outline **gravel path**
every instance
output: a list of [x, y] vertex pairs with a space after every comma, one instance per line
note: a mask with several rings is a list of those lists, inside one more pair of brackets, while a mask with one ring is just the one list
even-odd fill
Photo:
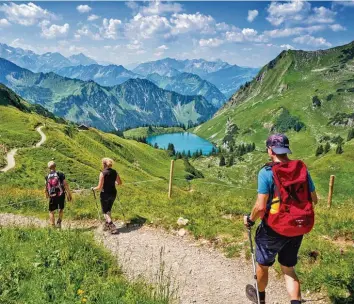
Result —
[[[142, 278], [150, 283], [170, 286], [170, 291], [175, 291], [176, 302], [182, 304], [196, 303], [201, 304], [205, 303], [214, 304], [245, 304], [250, 303], [245, 296], [245, 286], [252, 282], [251, 262], [243, 258], [235, 259], [228, 259], [218, 251], [204, 244], [198, 243], [187, 236], [183, 237], [171, 234], [159, 229], [147, 227], [120, 228], [120, 235], [112, 235], [103, 231], [97, 220], [85, 222], [80, 221], [64, 222], [63, 228], [94, 228], [96, 240], [104, 245], [116, 258], [128, 278], [134, 280]], [[267, 290], [268, 304], [282, 304], [289, 303], [283, 281], [278, 279], [272, 270], [270, 278], [270, 284]], [[29, 226], [42, 227], [46, 226], [46, 221], [31, 217], [9, 214], [0, 214], [0, 226]], [[312, 296], [306, 293], [304, 297], [308, 300], [312, 299], [315, 304], [329, 303], [323, 300], [317, 300], [320, 296]]]
[[[6, 172], [14, 168], [16, 164], [15, 161], [15, 156], [18, 150], [19, 149], [11, 149], [6, 156], [7, 165], [4, 168], [0, 169], [1, 172]], [[43, 126], [40, 126], [36, 128], [36, 130], [41, 136], [41, 140], [33, 147], [36, 148], [37, 148], [41, 146], [46, 140], [46, 136], [43, 132], [42, 130]]]

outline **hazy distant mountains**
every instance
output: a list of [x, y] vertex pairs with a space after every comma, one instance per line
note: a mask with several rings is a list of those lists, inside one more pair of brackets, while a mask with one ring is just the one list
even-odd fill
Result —
[[188, 60], [179, 60], [168, 58], [166, 58], [161, 60], [143, 63], [137, 66], [133, 71], [134, 72], [145, 76], [156, 73], [162, 76], [175, 77], [182, 73], [190, 73], [198, 75], [199, 77], [212, 83], [228, 98], [244, 83], [252, 80], [254, 76], [258, 73], [259, 69], [240, 67], [236, 65], [231, 65], [220, 60], [214, 61], [207, 61], [202, 59]]
[[104, 87], [93, 81], [84, 81], [62, 77], [52, 72], [48, 73], [35, 73], [20, 67], [5, 59], [0, 59], [0, 81], [12, 89], [24, 98], [33, 103], [38, 103], [57, 115], [73, 121], [92, 125], [103, 130], [121, 129], [128, 127], [136, 127], [145, 124], [170, 125], [196, 123], [210, 119], [217, 109], [213, 104], [201, 96], [187, 96], [161, 89], [152, 82], [145, 79], [131, 79], [120, 85]]
[[40, 55], [28, 50], [25, 50], [20, 48], [16, 48], [0, 43], [0, 57], [8, 60], [14, 63], [19, 66], [30, 70], [34, 72], [48, 72], [64, 67], [68, 66], [85, 65], [95, 64], [97, 62], [81, 53], [76, 55], [73, 55], [69, 57], [65, 57], [59, 53], [50, 53], [50, 52]]
[[83, 65], [66, 67], [54, 70], [58, 74], [62, 76], [70, 78], [74, 78], [86, 81], [92, 80], [103, 86], [112, 86], [120, 84], [130, 79], [134, 79], [139, 77], [144, 79], [144, 77], [126, 69], [121, 65], [112, 65], [104, 66], [95, 64], [85, 66]]
[[216, 107], [220, 108], [227, 100], [225, 96], [216, 86], [209, 82], [199, 77], [198, 75], [189, 73], [181, 73], [177, 75], [172, 77], [164, 76], [155, 73], [146, 76], [147, 79], [153, 82], [161, 88], [179, 93], [185, 95], [202, 95]]

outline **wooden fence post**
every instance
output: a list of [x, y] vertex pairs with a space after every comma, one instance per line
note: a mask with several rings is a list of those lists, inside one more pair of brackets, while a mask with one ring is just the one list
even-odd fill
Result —
[[328, 208], [331, 208], [332, 199], [334, 186], [334, 181], [335, 177], [336, 176], [332, 175], [330, 177], [329, 185], [328, 202]]
[[171, 160], [170, 173], [169, 185], [168, 194], [168, 198], [171, 198], [172, 194], [172, 184], [173, 180], [174, 166], [174, 160]]

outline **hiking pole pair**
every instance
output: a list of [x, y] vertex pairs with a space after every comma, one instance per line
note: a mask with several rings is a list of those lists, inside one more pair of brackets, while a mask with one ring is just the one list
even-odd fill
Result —
[[246, 287], [246, 295], [248, 299], [255, 303], [260, 304], [260, 299], [258, 290], [258, 286], [256, 270], [256, 262], [253, 245], [251, 230], [251, 227], [250, 227], [246, 230], [248, 230], [248, 234], [252, 259], [253, 273], [255, 282], [254, 286], [250, 284], [247, 284]]

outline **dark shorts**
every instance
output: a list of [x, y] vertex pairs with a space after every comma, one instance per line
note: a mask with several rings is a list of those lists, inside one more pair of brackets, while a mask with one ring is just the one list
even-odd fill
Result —
[[100, 195], [101, 204], [102, 212], [104, 213], [111, 212], [112, 207], [117, 195], [117, 193], [109, 193], [101, 192]]
[[297, 259], [298, 253], [303, 237], [304, 236], [288, 237], [280, 235], [267, 226], [262, 222], [257, 229], [256, 234], [255, 240], [256, 246], [256, 259], [259, 264], [265, 266], [271, 266], [274, 264], [276, 255], [278, 255], [278, 262], [282, 265], [288, 267], [294, 267], [297, 263]]
[[65, 194], [62, 195], [58, 197], [50, 198], [49, 203], [49, 211], [54, 211], [58, 209], [64, 209], [65, 205]]

